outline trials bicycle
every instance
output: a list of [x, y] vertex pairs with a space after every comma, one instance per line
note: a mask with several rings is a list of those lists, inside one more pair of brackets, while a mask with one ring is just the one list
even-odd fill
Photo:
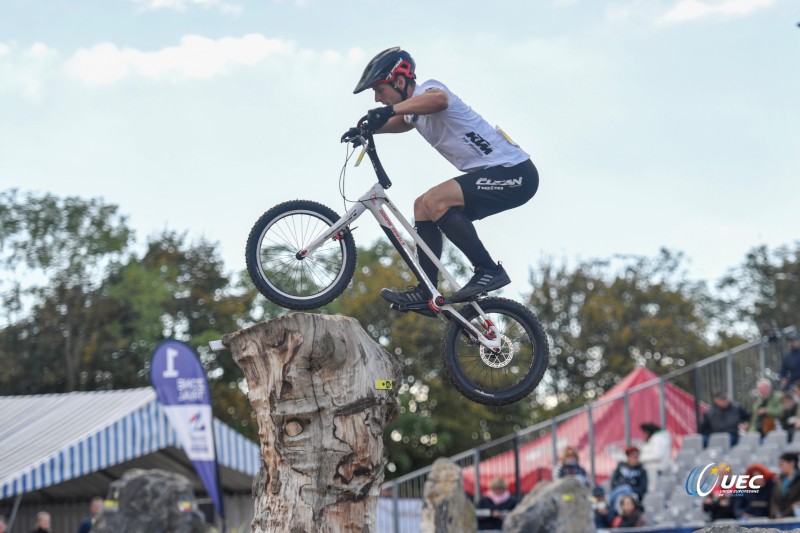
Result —
[[353, 277], [356, 265], [356, 248], [350, 225], [368, 210], [373, 215], [406, 264], [431, 293], [428, 309], [449, 322], [441, 342], [441, 354], [447, 378], [465, 397], [484, 405], [504, 405], [516, 402], [530, 394], [540, 382], [547, 367], [549, 347], [545, 332], [534, 314], [520, 303], [504, 298], [483, 296], [456, 308], [454, 303], [434, 286], [421, 268], [408, 244], [387, 214], [387, 210], [438, 268], [453, 290], [460, 288], [457, 282], [389, 199], [386, 192], [391, 182], [377, 155], [373, 131], [363, 122], [357, 133], [342, 140], [362, 147], [356, 166], [367, 153], [379, 181], [367, 190], [341, 218], [328, 207], [313, 201], [297, 200], [282, 203], [266, 211], [254, 225], [249, 235], [246, 248], [247, 270], [258, 291], [275, 304], [293, 310], [311, 310], [331, 302], [345, 290]]

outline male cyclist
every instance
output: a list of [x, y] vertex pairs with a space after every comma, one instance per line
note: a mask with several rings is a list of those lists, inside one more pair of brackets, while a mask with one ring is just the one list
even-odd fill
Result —
[[[528, 155], [499, 129], [493, 127], [442, 83], [432, 80], [416, 84], [415, 62], [408, 52], [396, 47], [381, 52], [369, 62], [354, 91], [355, 95], [369, 88], [374, 89], [375, 101], [385, 105], [369, 111], [366, 118], [371, 129], [379, 133], [398, 133], [416, 129], [443, 156], [464, 174], [435, 186], [417, 198], [414, 204], [416, 231], [438, 258], [442, 252], [442, 233], [463, 252], [474, 267], [475, 274], [465, 286], [451, 295], [453, 302], [465, 302], [485, 292], [496, 290], [510, 283], [509, 277], [501, 265], [494, 261], [477, 235], [473, 221], [522, 205], [532, 198], [538, 187], [538, 173]], [[426, 304], [432, 296], [422, 283], [403, 292], [382, 289], [381, 297], [402, 308], [430, 314]], [[434, 284], [438, 285], [438, 269], [423, 251], [417, 249], [419, 265]]]

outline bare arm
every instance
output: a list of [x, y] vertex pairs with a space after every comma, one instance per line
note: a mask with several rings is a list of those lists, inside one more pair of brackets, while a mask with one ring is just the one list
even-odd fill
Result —
[[394, 105], [394, 110], [397, 115], [426, 115], [436, 113], [446, 109], [449, 105], [449, 99], [447, 93], [439, 89], [433, 88]]
[[377, 133], [399, 133], [409, 131], [414, 126], [405, 122], [403, 115], [424, 115], [436, 113], [446, 109], [449, 105], [449, 99], [447, 93], [439, 89], [434, 88], [414, 96], [393, 106], [395, 114]]

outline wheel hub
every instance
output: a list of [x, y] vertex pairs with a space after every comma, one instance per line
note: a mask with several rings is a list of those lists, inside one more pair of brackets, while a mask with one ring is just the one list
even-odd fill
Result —
[[515, 352], [511, 340], [505, 335], [500, 334], [501, 347], [496, 352], [482, 345], [480, 347], [480, 356], [483, 362], [488, 366], [494, 368], [502, 368], [508, 365], [513, 359]]

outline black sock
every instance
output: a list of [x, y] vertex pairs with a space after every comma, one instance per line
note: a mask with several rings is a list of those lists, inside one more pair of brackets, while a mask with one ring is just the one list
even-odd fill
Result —
[[472, 222], [464, 213], [462, 209], [453, 206], [435, 223], [452, 243], [464, 253], [473, 266], [492, 270], [497, 269], [497, 265], [493, 260], [479, 238]]
[[[433, 221], [418, 221], [415, 228], [418, 234], [431, 250], [437, 258], [441, 257], [443, 245], [442, 234], [440, 230]], [[419, 246], [417, 246], [417, 254], [419, 263], [426, 276], [430, 279], [434, 286], [438, 286], [438, 276], [439, 272], [436, 266]]]

